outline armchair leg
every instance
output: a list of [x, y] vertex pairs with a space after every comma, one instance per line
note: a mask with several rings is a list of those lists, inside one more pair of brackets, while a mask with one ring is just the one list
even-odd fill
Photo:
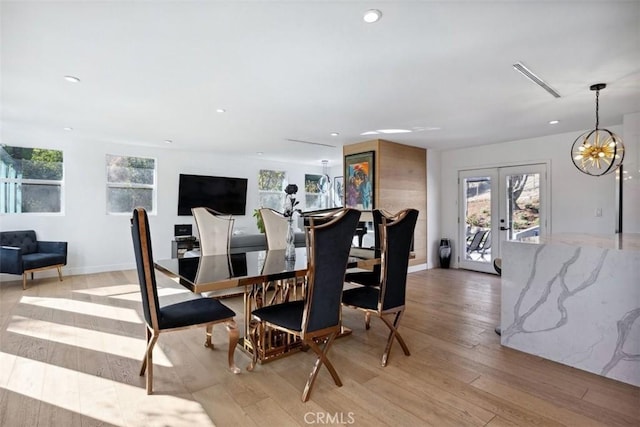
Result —
[[59, 280], [59, 281], [63, 281], [61, 270], [61, 266], [58, 266], [56, 267], [57, 269]]
[[318, 356], [318, 357], [305, 386], [302, 396], [302, 401], [304, 402], [308, 401], [311, 391], [320, 368], [324, 364], [329, 371], [335, 383], [339, 388], [343, 385], [335, 369], [327, 357], [327, 354], [336, 336], [336, 332], [332, 332], [325, 340], [325, 343], [323, 349], [319, 346], [315, 339], [305, 341]]
[[239, 339], [239, 334], [236, 322], [232, 319], [226, 322], [226, 326], [228, 331], [229, 338], [228, 361], [230, 371], [238, 375], [241, 371], [235, 364], [234, 357], [235, 350]]
[[410, 356], [410, 353], [408, 348], [402, 337], [399, 333], [397, 329], [399, 325], [401, 318], [403, 314], [403, 310], [401, 310], [396, 313], [395, 318], [393, 323], [383, 316], [380, 317], [390, 330], [389, 336], [387, 342], [382, 358], [381, 366], [386, 367], [388, 359], [393, 342], [394, 338], [398, 340], [403, 350], [405, 355]]
[[23, 290], [26, 290], [26, 286], [27, 274], [25, 271], [22, 276], [23, 286]]

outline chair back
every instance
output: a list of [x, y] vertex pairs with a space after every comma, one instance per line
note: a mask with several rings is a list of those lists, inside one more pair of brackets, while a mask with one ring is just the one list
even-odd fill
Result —
[[308, 285], [305, 302], [302, 325], [303, 334], [339, 326], [341, 321], [341, 299], [348, 259], [353, 237], [360, 215], [360, 211], [353, 209], [341, 209], [335, 212], [332, 219], [320, 225], [314, 225], [314, 219], [310, 217], [310, 225], [306, 227], [308, 247], [308, 264], [307, 281]]
[[288, 227], [288, 220], [281, 213], [269, 208], [260, 208], [260, 214], [262, 218], [265, 230], [267, 245], [268, 250], [281, 250], [286, 248], [286, 239]]
[[201, 256], [218, 255], [224, 255], [229, 253], [230, 243], [233, 228], [234, 220], [231, 215], [225, 215], [205, 207], [192, 208], [192, 213], [194, 217], [199, 236]]
[[[379, 209], [372, 210], [374, 233], [374, 252], [375, 258], [381, 258], [381, 250], [380, 227], [381, 227], [383, 218], [390, 219], [393, 215]], [[377, 264], [373, 266], [373, 273], [375, 274], [379, 282], [381, 275], [381, 264]]]
[[144, 208], [134, 208], [131, 220], [131, 231], [135, 256], [142, 299], [143, 310], [146, 323], [151, 326], [154, 330], [158, 330], [159, 304], [156, 283], [155, 271], [153, 265], [153, 258], [150, 231], [147, 213]]
[[382, 277], [379, 295], [379, 306], [383, 311], [405, 305], [405, 300], [407, 272], [412, 241], [419, 211], [415, 209], [402, 210], [392, 218], [383, 217], [380, 229], [381, 247], [381, 259]]
[[472, 239], [467, 248], [467, 252], [472, 252], [476, 251], [481, 248], [481, 243], [482, 243], [488, 231], [489, 230], [480, 230], [475, 233]]

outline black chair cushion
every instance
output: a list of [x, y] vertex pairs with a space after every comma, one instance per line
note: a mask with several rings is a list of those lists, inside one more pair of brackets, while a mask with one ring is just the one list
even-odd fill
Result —
[[235, 312], [217, 300], [209, 298], [196, 298], [160, 307], [159, 312], [159, 329], [168, 329], [200, 324], [217, 321], [235, 316]]
[[380, 286], [380, 270], [377, 271], [362, 271], [347, 273], [345, 276], [345, 281], [350, 282], [357, 283], [366, 286]]
[[0, 233], [0, 245], [4, 246], [19, 247], [23, 255], [32, 253], [38, 251], [38, 244], [36, 238], [35, 230], [23, 230], [21, 231], [8, 231]]
[[28, 270], [40, 268], [60, 264], [66, 264], [66, 257], [64, 254], [48, 253], [32, 253], [22, 256], [23, 266], [23, 270]]
[[299, 300], [267, 306], [255, 310], [251, 313], [260, 320], [294, 331], [302, 331], [302, 320], [304, 308], [304, 301]]
[[366, 309], [377, 310], [379, 294], [379, 289], [371, 286], [363, 286], [343, 291], [342, 298], [342, 302], [347, 305], [364, 308]]

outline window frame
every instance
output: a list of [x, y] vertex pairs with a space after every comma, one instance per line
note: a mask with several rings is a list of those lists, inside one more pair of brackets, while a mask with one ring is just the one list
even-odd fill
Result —
[[[279, 212], [283, 212], [284, 206], [286, 193], [284, 191], [288, 183], [288, 175], [287, 171], [283, 170], [269, 169], [264, 168], [258, 170], [258, 208], [271, 208]], [[282, 188], [279, 190], [264, 190], [260, 189], [260, 179], [263, 171], [280, 173], [283, 175], [282, 180]], [[271, 206], [263, 206], [262, 201], [262, 195], [269, 195], [278, 196], [281, 200], [280, 206], [276, 208]]]
[[25, 178], [12, 178], [0, 176], [0, 186], [6, 184], [15, 184], [19, 186], [26, 185], [39, 185], [56, 186], [60, 188], [59, 196], [60, 210], [53, 212], [6, 212], [0, 211], [0, 216], [17, 215], [40, 216], [65, 216], [65, 177], [66, 175], [64, 157], [64, 150], [54, 148], [36, 147], [30, 147], [15, 145], [1, 144], [1, 147], [21, 148], [37, 150], [41, 150], [56, 151], [62, 154], [61, 180]]
[[[158, 160], [154, 157], [147, 157], [132, 155], [122, 155], [107, 153], [105, 156], [105, 180], [106, 184], [105, 189], [105, 211], [108, 216], [124, 216], [131, 215], [131, 211], [117, 212], [113, 212], [109, 211], [109, 189], [151, 189], [152, 193], [151, 201], [152, 205], [152, 209], [147, 209], [148, 215], [157, 215], [158, 174]], [[153, 184], [146, 184], [126, 182], [109, 182], [109, 168], [108, 163], [109, 157], [115, 157], [148, 160], [152, 160], [154, 165], [153, 172]]]

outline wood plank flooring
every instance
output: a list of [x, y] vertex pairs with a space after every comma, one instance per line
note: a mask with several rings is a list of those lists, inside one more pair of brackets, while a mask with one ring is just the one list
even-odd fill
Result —
[[[404, 426], [640, 426], [640, 389], [501, 346], [493, 330], [499, 319], [500, 277], [460, 270], [433, 269], [409, 274], [407, 308], [400, 330], [412, 353], [408, 358], [395, 343], [386, 369], [379, 365], [388, 330], [374, 317], [370, 331], [365, 331], [362, 313], [345, 308], [342, 322], [354, 330], [352, 335], [337, 340], [329, 355], [344, 384], [339, 389], [323, 367], [308, 403], [300, 402], [301, 391], [316, 357], [310, 352], [303, 352], [233, 375], [226, 370], [226, 332], [222, 326], [214, 328], [214, 351], [204, 348], [204, 330], [189, 330], [162, 334], [154, 353], [154, 395], [146, 396], [144, 378], [137, 375], [145, 348], [144, 331], [136, 271], [124, 271], [68, 277], [61, 283], [55, 278], [35, 279], [24, 292], [20, 281], [0, 283], [0, 425], [5, 427], [30, 426], [298, 426], [311, 425]], [[161, 274], [157, 275], [165, 299], [186, 291]], [[242, 324], [242, 299], [237, 297], [223, 300], [236, 311], [238, 323]], [[250, 360], [241, 350], [236, 351], [236, 363], [244, 369]]]

